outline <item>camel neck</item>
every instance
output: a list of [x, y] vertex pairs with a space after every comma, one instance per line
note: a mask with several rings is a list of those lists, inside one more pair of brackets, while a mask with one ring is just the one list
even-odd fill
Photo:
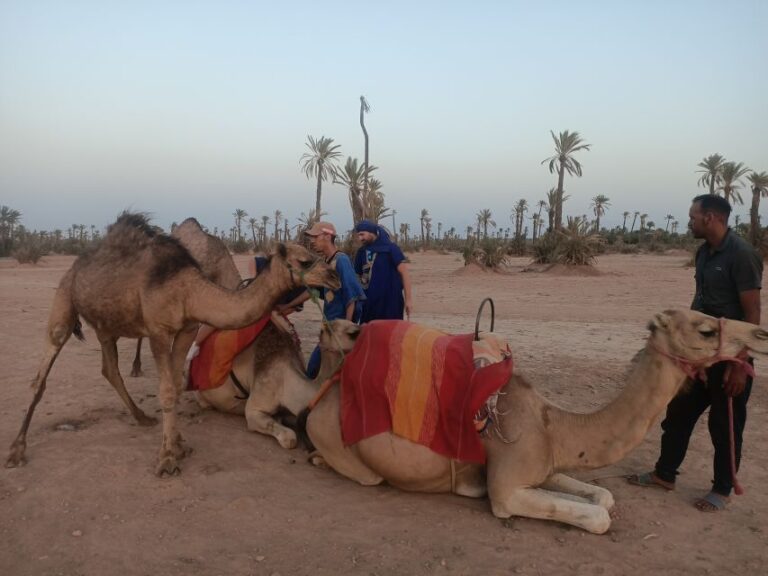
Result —
[[553, 407], [550, 411], [550, 428], [554, 441], [554, 451], [553, 458], [555, 471], [592, 469], [608, 465], [618, 461], [643, 440], [649, 429], [684, 383], [686, 376], [672, 361], [647, 346], [637, 364], [628, 377], [624, 390], [614, 401], [596, 412], [589, 414], [570, 413]]

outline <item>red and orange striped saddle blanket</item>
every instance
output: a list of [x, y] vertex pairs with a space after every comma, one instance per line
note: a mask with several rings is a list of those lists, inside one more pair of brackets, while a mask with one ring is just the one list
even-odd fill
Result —
[[423, 445], [444, 456], [467, 462], [485, 463], [485, 452], [474, 422], [474, 416], [490, 396], [506, 384], [512, 375], [513, 363], [510, 355], [499, 362], [476, 368], [473, 359], [473, 334], [450, 335], [428, 327], [400, 320], [380, 320], [365, 325], [353, 350], [346, 356], [341, 377], [341, 416], [342, 434], [345, 445], [351, 445], [365, 438], [388, 431]]
[[202, 342], [198, 355], [191, 362], [189, 372], [188, 390], [209, 390], [222, 385], [231, 371], [233, 362], [237, 355], [254, 341], [271, 319], [271, 314], [267, 313], [259, 320], [253, 324], [237, 330], [216, 330]]

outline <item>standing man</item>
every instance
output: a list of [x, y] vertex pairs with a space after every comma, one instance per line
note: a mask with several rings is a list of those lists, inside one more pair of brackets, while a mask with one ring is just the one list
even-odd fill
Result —
[[[333, 264], [342, 284], [338, 290], [321, 289], [321, 296], [324, 302], [323, 309], [324, 317], [328, 320], [344, 319], [354, 321], [359, 320], [361, 303], [365, 298], [365, 294], [356, 276], [349, 257], [337, 249], [335, 243], [337, 233], [333, 224], [329, 222], [318, 222], [305, 232], [309, 239], [311, 248], [324, 257], [326, 264]], [[305, 290], [290, 302], [278, 307], [278, 311], [283, 314], [289, 313], [311, 297], [309, 292]], [[317, 345], [310, 356], [307, 368], [307, 375], [313, 379], [318, 373], [320, 365], [320, 349]]]
[[360, 279], [366, 295], [361, 319], [363, 323], [378, 319], [403, 319], [403, 312], [410, 319], [412, 309], [411, 286], [407, 260], [400, 248], [390, 240], [388, 233], [381, 227], [368, 220], [361, 220], [355, 228], [359, 241], [363, 244], [356, 253], [354, 268]]
[[[746, 419], [746, 407], [753, 382], [741, 365], [721, 361], [707, 370], [707, 382], [696, 379], [690, 388], [673, 399], [668, 406], [665, 419], [662, 424], [661, 452], [654, 471], [628, 476], [628, 482], [641, 486], [674, 490], [676, 476], [685, 456], [691, 434], [699, 417], [709, 407], [709, 431], [714, 450], [714, 477], [711, 491], [695, 502], [695, 507], [702, 512], [714, 512], [726, 508], [733, 487], [730, 464], [729, 422], [727, 405], [728, 397], [732, 397], [733, 407], [736, 466], [740, 463], [743, 431]], [[689, 227], [694, 237], [706, 240], [696, 253], [696, 291], [691, 308], [709, 315], [759, 324], [761, 315], [760, 289], [763, 267], [762, 258], [753, 247], [728, 227], [728, 220], [731, 210], [730, 204], [723, 197], [708, 194], [695, 197], [689, 212]]]

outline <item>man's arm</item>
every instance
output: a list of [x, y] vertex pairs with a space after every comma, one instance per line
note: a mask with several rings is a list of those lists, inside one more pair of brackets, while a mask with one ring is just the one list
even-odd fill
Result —
[[284, 315], [293, 312], [296, 307], [304, 303], [311, 297], [308, 290], [303, 292], [298, 296], [288, 303], [276, 306], [276, 309], [279, 313]]
[[[739, 293], [739, 297], [744, 314], [745, 321], [759, 326], [761, 318], [761, 301], [759, 288], [745, 291]], [[738, 396], [743, 392], [746, 386], [747, 375], [742, 366], [732, 363], [729, 367], [724, 385], [724, 389], [727, 395], [732, 396]]]
[[411, 284], [408, 266], [407, 262], [402, 262], [396, 267], [402, 279], [405, 304], [405, 310], [407, 319], [410, 319], [412, 308], [412, 299]]

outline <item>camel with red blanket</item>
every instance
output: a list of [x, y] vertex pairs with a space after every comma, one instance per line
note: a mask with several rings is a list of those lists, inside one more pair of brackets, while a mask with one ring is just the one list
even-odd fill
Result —
[[[297, 441], [295, 432], [282, 424], [276, 417], [282, 408], [295, 416], [305, 409], [317, 393], [321, 384], [331, 378], [343, 364], [343, 354], [351, 350], [360, 331], [360, 326], [345, 320], [335, 320], [322, 325], [319, 342], [322, 354], [319, 373], [315, 379], [310, 379], [305, 375], [303, 358], [291, 335], [268, 318], [262, 327], [256, 326], [257, 333], [246, 347], [239, 351], [220, 378], [214, 378], [216, 387], [197, 391], [199, 403], [206, 407], [212, 407], [224, 412], [245, 415], [248, 429], [274, 437], [284, 449], [296, 448]], [[194, 389], [196, 381], [209, 379], [201, 371], [210, 372], [214, 370], [207, 356], [216, 354], [217, 340], [224, 333], [214, 333], [203, 344], [200, 354], [193, 360], [190, 372], [190, 381]]]
[[[342, 417], [351, 405], [364, 406], [353, 394], [360, 383], [377, 380], [375, 373], [365, 371], [366, 363], [354, 360], [358, 348], [346, 359], [341, 385], [325, 396], [309, 414], [306, 431], [318, 451], [315, 461], [324, 461], [336, 471], [364, 485], [375, 485], [385, 480], [398, 488], [423, 492], [448, 492], [478, 497], [487, 492], [495, 517], [519, 516], [553, 520], [573, 525], [598, 534], [607, 531], [611, 522], [609, 511], [614, 502], [609, 490], [565, 476], [565, 472], [598, 468], [616, 462], [642, 441], [651, 425], [692, 374], [726, 358], [734, 360], [745, 348], [751, 353], [768, 354], [768, 333], [752, 324], [731, 320], [720, 320], [692, 311], [672, 310], [656, 314], [649, 324], [647, 344], [632, 367], [621, 395], [608, 405], [592, 414], [574, 414], [555, 406], [541, 396], [525, 378], [515, 373], [487, 405], [491, 419], [480, 439], [486, 456], [485, 464], [457, 460], [381, 427], [378, 413], [364, 414], [365, 424], [354, 418], [350, 429]], [[384, 379], [383, 393], [377, 392], [394, 413], [399, 401], [399, 391]], [[370, 339], [370, 351], [390, 345], [388, 339], [365, 334], [377, 324], [372, 322], [359, 337], [360, 345]], [[475, 406], [468, 402], [465, 416], [470, 418]], [[410, 366], [408, 371], [430, 370], [423, 366]], [[360, 373], [347, 372], [353, 363]], [[415, 403], [420, 411], [423, 399]], [[397, 360], [391, 364], [397, 370]]]

